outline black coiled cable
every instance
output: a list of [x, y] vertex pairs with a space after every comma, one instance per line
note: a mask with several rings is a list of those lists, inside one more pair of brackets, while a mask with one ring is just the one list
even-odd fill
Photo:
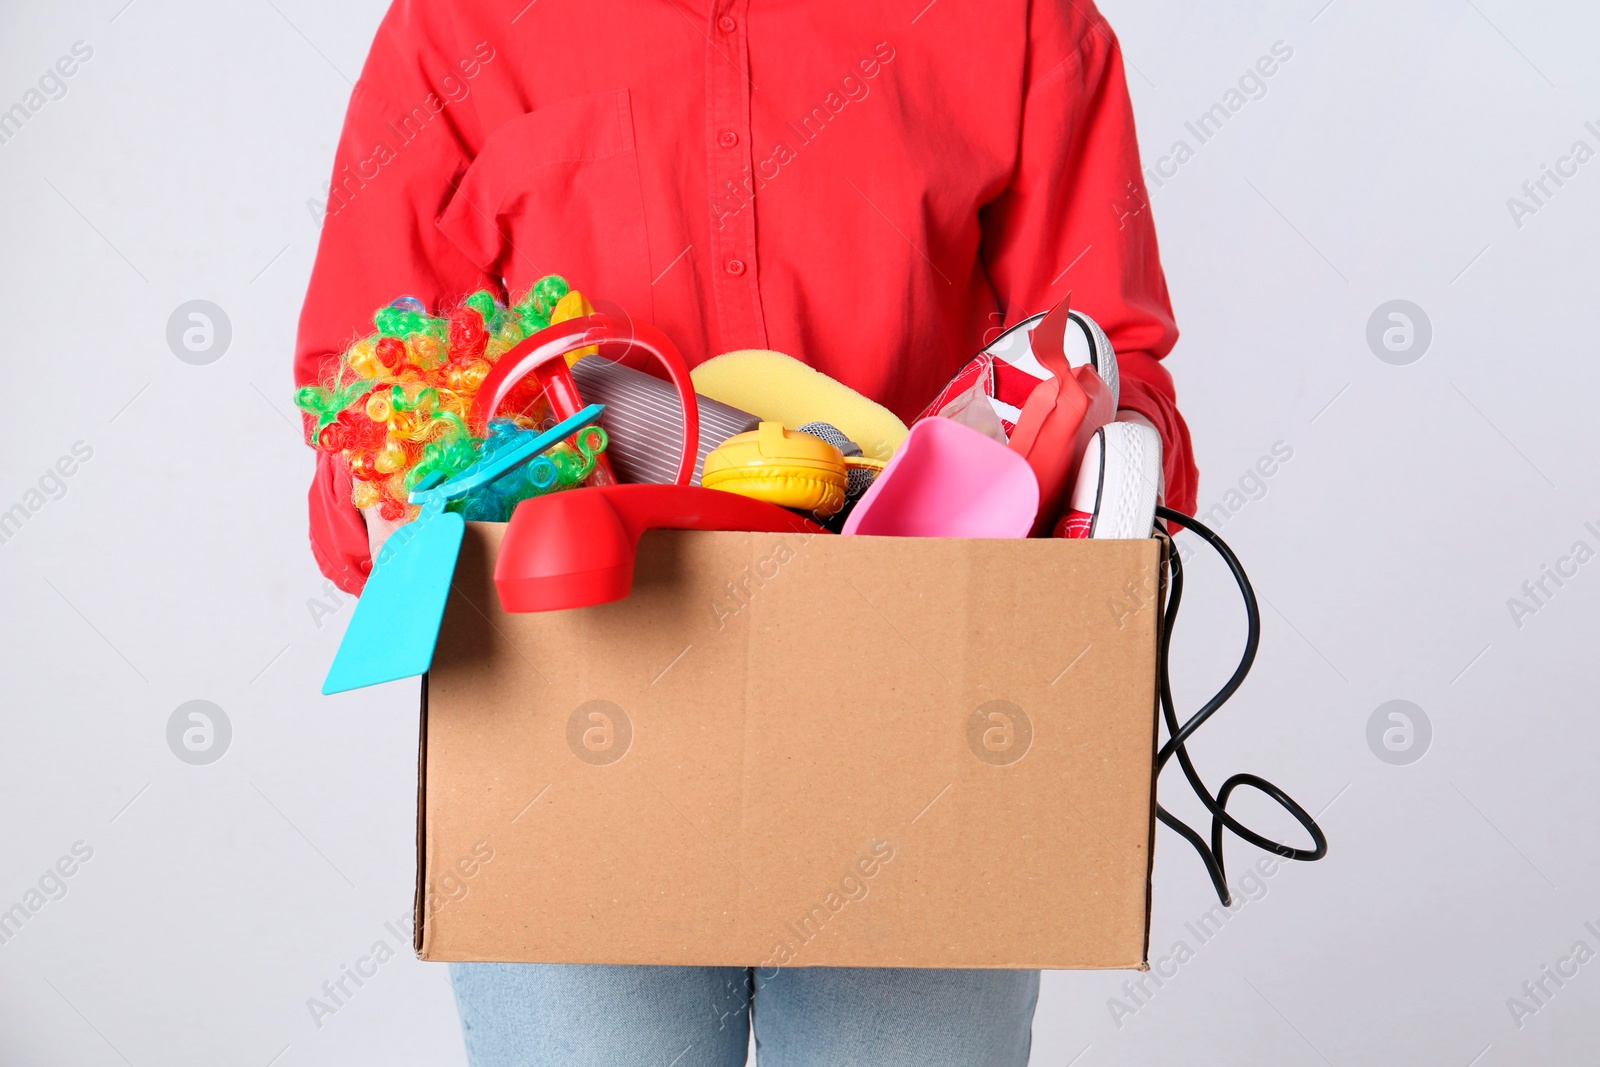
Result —
[[[1157, 777], [1174, 755], [1191, 787], [1212, 816], [1210, 842], [1158, 804], [1157, 818], [1188, 840], [1198, 851], [1223, 905], [1229, 908], [1233, 902], [1224, 872], [1223, 833], [1225, 828], [1249, 843], [1289, 860], [1316, 861], [1327, 855], [1327, 839], [1313, 817], [1279, 787], [1255, 774], [1237, 773], [1225, 780], [1215, 796], [1205, 787], [1186, 749], [1186, 742], [1239, 688], [1254, 662], [1260, 639], [1260, 612], [1251, 584], [1236, 556], [1218, 535], [1195, 518], [1158, 506], [1157, 517], [1195, 532], [1224, 559], [1239, 587], [1247, 613], [1247, 634], [1244, 652], [1230, 679], [1191, 717], [1180, 726], [1175, 709], [1168, 670], [1170, 643], [1183, 589], [1183, 567], [1178, 553], [1168, 550], [1169, 580], [1159, 652], [1160, 705], [1169, 736], [1156, 755]], [[1274, 841], [1250, 829], [1225, 811], [1228, 798], [1239, 786], [1251, 786], [1280, 805], [1310, 834], [1314, 848], [1304, 849]]]

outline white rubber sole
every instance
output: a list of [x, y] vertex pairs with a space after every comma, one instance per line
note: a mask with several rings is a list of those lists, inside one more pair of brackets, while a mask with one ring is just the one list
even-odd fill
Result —
[[1130, 422], [1114, 422], [1098, 430], [1088, 444], [1069, 503], [1070, 510], [1092, 516], [1088, 537], [1098, 539], [1134, 539], [1150, 537], [1155, 519], [1155, 510], [1161, 493], [1162, 449], [1159, 433], [1147, 426]]

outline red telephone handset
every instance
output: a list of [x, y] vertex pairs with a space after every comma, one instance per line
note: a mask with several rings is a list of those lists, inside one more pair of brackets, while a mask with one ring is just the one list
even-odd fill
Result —
[[480, 387], [468, 420], [474, 432], [483, 434], [491, 417], [515, 385], [530, 372], [537, 375], [558, 418], [565, 418], [584, 406], [564, 360], [566, 354], [598, 343], [601, 355], [638, 369], [652, 357], [677, 389], [683, 411], [683, 433], [676, 483], [619, 485], [605, 466], [606, 483], [523, 500], [512, 514], [495, 567], [495, 582], [503, 609], [509, 612], [543, 611], [600, 604], [626, 597], [631, 587], [637, 541], [646, 528], [825, 533], [824, 529], [783, 508], [737, 495], [689, 485], [698, 455], [699, 415], [688, 367], [667, 337], [649, 325], [629, 322], [623, 331], [611, 317], [597, 314], [560, 323], [534, 334], [503, 354]]
[[646, 528], [826, 534], [821, 527], [781, 507], [723, 491], [683, 485], [634, 484], [583, 488], [526, 499], [516, 508], [505, 533], [493, 575], [504, 612], [536, 612], [597, 605], [625, 598], [630, 593], [638, 539]]
[[1115, 419], [1115, 400], [1108, 385], [1092, 365], [1073, 369], [1066, 361], [1064, 339], [1068, 319], [1070, 293], [1035, 326], [1031, 335], [1031, 352], [1051, 377], [1034, 388], [1022, 407], [1008, 446], [1025, 457], [1040, 483], [1040, 504], [1031, 536], [1048, 536], [1060, 512], [1069, 483], [1094, 432]]

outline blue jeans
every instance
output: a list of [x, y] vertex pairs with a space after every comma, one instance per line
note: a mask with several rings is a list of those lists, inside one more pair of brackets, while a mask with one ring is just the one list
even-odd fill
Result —
[[743, 1067], [753, 1019], [759, 1067], [1025, 1067], [1040, 977], [1037, 971], [832, 968], [786, 968], [774, 974], [741, 968], [454, 963], [450, 968], [471, 1067]]

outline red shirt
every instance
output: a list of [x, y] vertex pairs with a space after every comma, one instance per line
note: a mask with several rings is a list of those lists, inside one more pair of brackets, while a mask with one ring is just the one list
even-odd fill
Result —
[[[1104, 326], [1120, 358], [1122, 407], [1146, 415], [1163, 434], [1167, 501], [1192, 511], [1197, 479], [1170, 378], [1159, 362], [1177, 338], [1143, 183], [1119, 45], [1089, 0], [932, 0], [790, 0], [398, 0], [383, 20], [350, 103], [338, 150], [321, 241], [300, 323], [295, 368], [297, 383], [313, 380], [324, 360], [370, 328], [370, 313], [402, 294], [444, 308], [479, 287], [518, 294], [548, 272], [665, 330], [692, 365], [728, 349], [771, 348], [796, 356], [910, 420], [998, 330], [1071, 294], [1073, 304]], [[312, 545], [324, 574], [355, 592], [370, 566], [364, 521], [350, 503], [348, 474], [321, 453], [310, 499]]]

